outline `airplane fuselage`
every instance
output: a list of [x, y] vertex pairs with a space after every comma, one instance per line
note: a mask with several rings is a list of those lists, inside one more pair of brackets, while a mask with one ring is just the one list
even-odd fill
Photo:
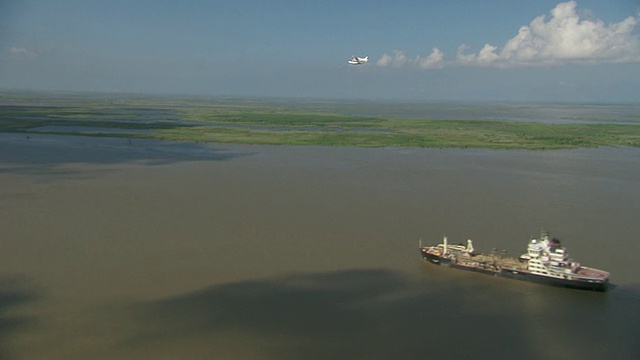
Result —
[[353, 56], [348, 62], [349, 64], [354, 65], [359, 65], [367, 63], [369, 61], [369, 57], [367, 56], [362, 58], [360, 57]]

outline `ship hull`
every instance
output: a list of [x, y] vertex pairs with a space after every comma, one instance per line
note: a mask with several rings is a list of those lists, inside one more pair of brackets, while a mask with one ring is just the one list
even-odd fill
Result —
[[577, 289], [597, 291], [606, 291], [608, 287], [608, 281], [603, 281], [572, 279], [564, 279], [538, 275], [530, 273], [522, 272], [513, 273], [511, 270], [503, 269], [498, 276], [514, 279], [555, 286]]
[[422, 251], [423, 259], [434, 264], [447, 267], [506, 278], [555, 286], [594, 291], [606, 291], [608, 287], [608, 280], [598, 281], [593, 281], [573, 279], [564, 279], [538, 275], [522, 270], [496, 269], [490, 269], [473, 266], [467, 266], [458, 264], [448, 259]]

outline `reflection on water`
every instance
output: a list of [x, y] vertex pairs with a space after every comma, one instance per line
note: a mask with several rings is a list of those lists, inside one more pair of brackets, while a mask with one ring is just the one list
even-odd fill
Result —
[[[0, 357], [9, 359], [226, 358], [258, 359], [339, 358], [467, 358], [470, 351], [479, 357], [518, 358], [636, 358], [640, 353], [634, 337], [640, 331], [640, 290], [638, 282], [640, 245], [634, 240], [640, 232], [640, 150], [611, 148], [545, 152], [476, 150], [381, 149], [185, 144], [72, 137], [0, 135], [0, 227], [3, 231], [0, 255], [0, 277], [18, 276], [42, 291], [0, 285]], [[421, 261], [416, 244], [439, 241], [446, 234], [452, 242], [472, 238], [479, 251], [501, 248], [516, 256], [524, 250], [530, 235], [537, 235], [542, 227], [559, 236], [576, 261], [610, 271], [617, 288], [605, 294], [549, 287], [442, 268]]]

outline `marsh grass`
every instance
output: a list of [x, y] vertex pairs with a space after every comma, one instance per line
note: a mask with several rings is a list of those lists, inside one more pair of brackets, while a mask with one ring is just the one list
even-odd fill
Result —
[[[271, 102], [260, 99], [231, 99], [213, 101], [146, 98], [115, 102], [90, 99], [66, 99], [48, 107], [41, 98], [38, 106], [30, 105], [28, 100], [10, 105], [0, 106], [0, 132], [31, 133], [44, 126], [91, 127], [91, 131], [67, 131], [58, 129], [49, 133], [71, 135], [146, 138], [166, 140], [257, 144], [386, 147], [488, 148], [505, 149], [558, 149], [605, 146], [640, 146], [640, 124], [588, 123], [562, 124], [496, 120], [464, 120], [350, 115], [343, 112], [344, 103], [315, 103], [307, 101], [303, 106], [296, 102], [278, 101]], [[140, 130], [154, 130], [149, 133], [108, 133], [99, 129]], [[357, 104], [349, 106], [349, 111], [367, 113], [366, 109], [357, 110]]]

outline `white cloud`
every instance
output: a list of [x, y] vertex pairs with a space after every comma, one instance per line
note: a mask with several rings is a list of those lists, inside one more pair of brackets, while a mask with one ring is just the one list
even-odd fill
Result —
[[414, 61], [420, 68], [425, 69], [440, 69], [444, 67], [443, 61], [444, 55], [440, 49], [434, 47], [432, 50], [432, 53], [425, 58], [422, 58], [418, 55]]
[[518, 34], [507, 42], [498, 53], [498, 47], [487, 44], [476, 54], [466, 54], [468, 47], [464, 44], [458, 49], [457, 62], [466, 65], [481, 65], [502, 66], [548, 64], [560, 64], [568, 62], [640, 62], [640, 38], [632, 32], [639, 21], [636, 17], [629, 17], [620, 22], [606, 25], [600, 20], [581, 19], [576, 10], [577, 6], [575, 0], [559, 4], [550, 12], [551, 16], [548, 20], [544, 15], [536, 17], [529, 25], [525, 25], [520, 28]]
[[393, 56], [389, 55], [385, 53], [376, 63], [379, 66], [387, 67], [385, 66], [402, 67], [407, 63], [407, 59], [404, 53], [396, 50]]
[[9, 49], [9, 53], [12, 58], [18, 60], [24, 60], [37, 58], [41, 53], [41, 51], [34, 50], [21, 47], [12, 47], [10, 48]]
[[[461, 65], [502, 67], [534, 65], [557, 65], [571, 62], [606, 63], [640, 62], [640, 37], [635, 30], [640, 18], [631, 16], [619, 22], [608, 25], [592, 16], [587, 19], [581, 18], [577, 10], [577, 4], [574, 0], [557, 4], [550, 12], [550, 16], [541, 15], [533, 19], [530, 24], [521, 26], [516, 36], [507, 41], [501, 48], [487, 42], [478, 53], [468, 53], [470, 48], [466, 45], [460, 45], [457, 52], [456, 63]], [[424, 69], [440, 69], [445, 66], [444, 53], [434, 46], [430, 55], [423, 57], [419, 55], [410, 60], [402, 51], [395, 51], [390, 55], [385, 53], [376, 63], [380, 67], [397, 67], [412, 66]]]
[[404, 52], [395, 50], [393, 55], [384, 54], [376, 63], [379, 66], [385, 67], [389, 66], [393, 67], [414, 66], [424, 69], [439, 69], [443, 67], [443, 62], [444, 54], [437, 48], [433, 48], [431, 54], [425, 57], [418, 56], [414, 59], [408, 59]]

